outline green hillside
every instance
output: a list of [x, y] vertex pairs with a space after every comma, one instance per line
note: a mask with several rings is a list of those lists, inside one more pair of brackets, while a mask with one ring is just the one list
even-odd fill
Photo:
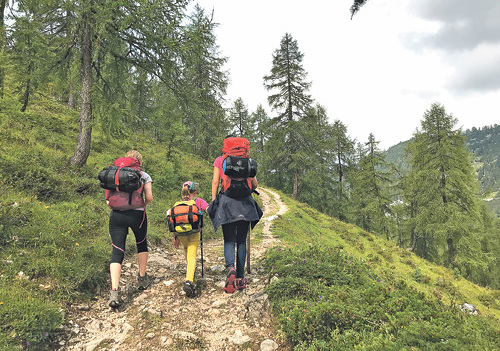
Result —
[[[0, 194], [0, 349], [11, 350], [29, 345], [34, 349], [43, 349], [64, 320], [63, 310], [66, 303], [88, 299], [100, 290], [108, 288], [109, 241], [107, 216], [109, 212], [96, 179], [99, 170], [130, 149], [139, 149], [144, 158], [144, 168], [154, 179], [154, 201], [148, 209], [150, 227], [148, 233], [151, 245], [160, 246], [166, 241], [165, 209], [177, 199], [182, 182], [193, 178], [201, 183], [201, 197], [210, 198], [211, 167], [208, 162], [156, 141], [150, 135], [137, 132], [124, 134], [119, 138], [112, 138], [95, 125], [93, 134], [91, 154], [85, 168], [72, 168], [67, 163], [74, 148], [78, 131], [78, 117], [76, 112], [48, 99], [34, 103], [25, 113], [0, 108]], [[500, 292], [478, 286], [379, 237], [320, 213], [283, 195], [291, 211], [275, 222], [274, 232], [282, 238], [285, 247], [270, 252], [265, 263], [270, 276], [279, 277], [268, 287], [275, 311], [281, 322], [281, 327], [297, 350], [330, 350], [332, 340], [345, 345], [344, 349], [466, 350], [471, 345], [490, 350], [499, 349], [498, 334], [500, 327]], [[473, 304], [480, 311], [480, 316], [468, 316], [456, 309], [463, 303]], [[130, 253], [134, 252], [133, 243], [129, 241]]]
[[[92, 151], [86, 166], [82, 168], [70, 168], [68, 161], [75, 147], [78, 130], [78, 113], [53, 101], [36, 101], [25, 113], [0, 108], [0, 195], [0, 332], [0, 349], [7, 349], [13, 345], [25, 345], [29, 342], [35, 348], [47, 342], [52, 332], [64, 321], [59, 309], [67, 302], [77, 299], [87, 299], [104, 287], [108, 288], [110, 245], [108, 226], [109, 209], [104, 201], [104, 191], [98, 186], [97, 175], [102, 168], [131, 149], [139, 149], [144, 158], [143, 169], [153, 176], [154, 201], [148, 208], [148, 237], [151, 245], [160, 245], [166, 238], [165, 211], [178, 198], [182, 181], [195, 178], [201, 185], [200, 197], [209, 198], [212, 171], [209, 163], [156, 142], [148, 134], [128, 133], [117, 139], [106, 136], [98, 126], [93, 127]], [[127, 242], [130, 252], [136, 252], [132, 239]], [[212, 235], [208, 229], [206, 237]]]
[[[350, 350], [354, 349], [367, 350], [493, 350], [499, 348], [498, 332], [500, 325], [500, 291], [481, 287], [453, 274], [450, 270], [431, 263], [381, 238], [352, 225], [344, 223], [318, 212], [305, 205], [284, 197], [289, 210], [276, 224], [274, 229], [287, 244], [288, 250], [278, 249], [268, 253], [267, 266], [270, 276], [284, 277], [275, 281], [269, 288], [274, 304], [274, 308], [285, 330], [299, 350]], [[457, 307], [465, 303], [473, 304], [483, 317], [466, 317]]]

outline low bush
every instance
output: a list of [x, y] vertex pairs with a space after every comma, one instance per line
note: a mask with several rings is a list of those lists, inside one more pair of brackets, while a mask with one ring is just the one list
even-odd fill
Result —
[[295, 350], [488, 350], [500, 348], [498, 333], [487, 321], [484, 317], [466, 315], [457, 309], [442, 304], [436, 299], [430, 298], [408, 286], [402, 281], [373, 270], [369, 265], [350, 257], [340, 250], [330, 249], [317, 246], [310, 246], [306, 248], [276, 249], [269, 251], [265, 261], [266, 269], [270, 276], [276, 277], [267, 288], [274, 310], [278, 314], [282, 329], [288, 336]]

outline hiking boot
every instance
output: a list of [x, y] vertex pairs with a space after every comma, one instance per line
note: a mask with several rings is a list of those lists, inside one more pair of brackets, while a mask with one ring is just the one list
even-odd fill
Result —
[[119, 288], [116, 290], [111, 290], [110, 292], [109, 305], [110, 307], [115, 309], [119, 307], [122, 303], [121, 294], [121, 289]]
[[138, 275], [138, 289], [141, 290], [146, 290], [149, 286], [151, 283], [151, 281], [147, 273], [143, 276], [140, 276], [139, 272]]
[[230, 266], [227, 273], [225, 287], [224, 289], [226, 293], [231, 294], [236, 290], [236, 272], [232, 265]]
[[186, 294], [186, 296], [191, 298], [196, 296], [196, 290], [194, 285], [193, 282], [190, 281], [186, 281], [184, 286], [183, 289]]
[[236, 281], [236, 288], [239, 290], [241, 290], [245, 288], [248, 283], [248, 280], [245, 278], [241, 278]]

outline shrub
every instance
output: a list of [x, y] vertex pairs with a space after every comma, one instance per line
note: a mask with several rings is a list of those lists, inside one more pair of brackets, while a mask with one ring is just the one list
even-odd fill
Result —
[[[279, 317], [281, 327], [288, 336], [295, 350], [451, 350], [494, 349], [500, 347], [498, 333], [484, 318], [466, 315], [452, 308], [444, 306], [437, 300], [428, 297], [385, 273], [377, 273], [370, 267], [350, 257], [341, 251], [316, 246], [306, 248], [276, 249], [269, 251], [265, 261], [265, 266], [269, 275], [277, 277], [267, 288], [274, 309]], [[413, 274], [424, 279], [421, 271], [417, 269]]]

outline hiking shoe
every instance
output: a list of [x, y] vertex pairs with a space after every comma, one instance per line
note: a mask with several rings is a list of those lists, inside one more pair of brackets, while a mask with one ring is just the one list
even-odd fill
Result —
[[146, 290], [149, 286], [151, 283], [151, 281], [147, 273], [143, 276], [140, 276], [139, 272], [138, 275], [138, 289], [141, 290]]
[[121, 289], [119, 288], [116, 290], [111, 290], [110, 292], [109, 305], [110, 307], [115, 309], [119, 307], [122, 303], [121, 294]]
[[236, 288], [239, 290], [241, 290], [245, 288], [248, 283], [248, 280], [245, 278], [241, 278], [236, 281]]
[[230, 266], [227, 273], [225, 287], [224, 289], [226, 293], [231, 294], [236, 290], [236, 272], [232, 265]]
[[190, 281], [186, 281], [184, 286], [183, 289], [186, 294], [186, 296], [191, 298], [196, 296], [196, 290], [194, 285], [193, 282]]

